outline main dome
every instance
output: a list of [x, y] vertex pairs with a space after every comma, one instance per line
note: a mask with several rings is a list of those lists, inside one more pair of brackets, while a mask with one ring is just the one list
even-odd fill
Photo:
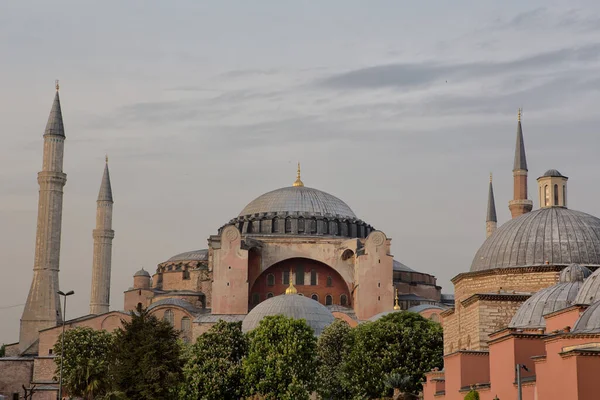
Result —
[[329, 215], [343, 218], [356, 219], [356, 216], [347, 204], [335, 196], [319, 190], [302, 186], [295, 186], [281, 188], [264, 194], [253, 200], [240, 212], [239, 217], [265, 213], [274, 213], [279, 214], [294, 213], [307, 214], [310, 216], [325, 216]]
[[507, 222], [495, 231], [484, 243], [477, 252], [472, 263], [470, 271], [473, 272], [501, 268], [520, 267], [550, 264], [559, 265], [580, 264], [584, 266], [600, 266], [600, 219], [585, 213], [561, 207], [549, 207], [530, 212]]

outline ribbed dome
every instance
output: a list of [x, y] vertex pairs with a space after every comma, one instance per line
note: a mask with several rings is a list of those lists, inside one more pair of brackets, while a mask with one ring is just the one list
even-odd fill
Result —
[[334, 196], [319, 190], [302, 186], [296, 186], [294, 187], [285, 187], [263, 194], [248, 204], [239, 214], [240, 217], [245, 216], [263, 213], [301, 213], [311, 215], [328, 215], [356, 219], [355, 214], [346, 203]]
[[543, 177], [563, 177], [563, 176], [558, 170], [554, 169], [548, 169], [543, 175]]
[[320, 335], [324, 329], [334, 321], [333, 315], [327, 308], [316, 301], [310, 298], [299, 295], [289, 294], [291, 295], [282, 295], [267, 299], [259, 304], [249, 312], [242, 322], [242, 328], [243, 332], [248, 332], [258, 327], [260, 321], [267, 316], [282, 315], [296, 319], [304, 319], [313, 330], [316, 336]]
[[590, 270], [584, 267], [577, 265], [566, 267], [561, 273], [561, 277], [559, 283], [553, 286], [540, 290], [522, 304], [513, 317], [509, 325], [510, 328], [527, 328], [532, 329], [545, 327], [545, 321], [543, 316], [570, 306], [575, 303], [576, 296], [583, 283], [584, 279], [591, 274]]
[[133, 276], [135, 277], [142, 276], [147, 277], [151, 277], [151, 276], [143, 267], [142, 269], [136, 272]]
[[471, 272], [488, 270], [498, 268], [529, 266], [549, 264], [556, 265], [568, 265], [574, 263], [590, 266], [600, 266], [600, 219], [585, 213], [568, 209], [563, 207], [549, 207], [533, 211], [511, 220], [502, 225], [485, 241], [476, 254], [471, 266]]
[[592, 304], [599, 300], [600, 300], [600, 269], [598, 269], [588, 277], [585, 281], [580, 289], [576, 299], [575, 304]]
[[600, 302], [596, 301], [598, 302], [593, 303], [589, 308], [585, 310], [576, 323], [572, 331], [574, 333], [600, 333]]
[[208, 249], [201, 249], [203, 250], [198, 250], [181, 253], [176, 255], [172, 257], [167, 260], [168, 262], [179, 261], [208, 261]]

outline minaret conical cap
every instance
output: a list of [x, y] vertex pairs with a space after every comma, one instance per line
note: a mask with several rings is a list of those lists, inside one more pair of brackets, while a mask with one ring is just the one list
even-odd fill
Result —
[[527, 166], [525, 150], [522, 128], [521, 123], [521, 114], [523, 110], [519, 109], [518, 114], [518, 119], [517, 134], [515, 152], [514, 166], [513, 171], [519, 170], [523, 170], [527, 171], [528, 170]]
[[497, 222], [497, 218], [495, 205], [495, 201], [494, 197], [492, 179], [492, 175], [490, 174], [489, 190], [488, 197], [488, 202], [487, 213], [486, 222]]
[[63, 121], [60, 102], [59, 93], [57, 89], [53, 103], [47, 123], [45, 130], [44, 136], [48, 135], [52, 135], [65, 137]]
[[109, 172], [108, 165], [108, 159], [106, 159], [106, 162], [98, 197], [98, 201], [106, 201], [113, 202], [112, 190], [111, 185]]

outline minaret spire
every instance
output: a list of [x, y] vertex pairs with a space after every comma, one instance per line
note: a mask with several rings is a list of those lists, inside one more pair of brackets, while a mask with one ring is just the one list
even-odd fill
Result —
[[492, 178], [492, 174], [490, 173], [489, 185], [488, 200], [487, 212], [486, 221], [486, 237], [491, 236], [496, 229], [497, 225], [497, 219], [493, 189]]
[[65, 134], [57, 82], [55, 86], [57, 90], [43, 136], [44, 142], [42, 171], [38, 173], [39, 195], [35, 253], [32, 283], [21, 319], [19, 342], [19, 350], [22, 354], [38, 339], [40, 330], [57, 325], [62, 319], [59, 297], [57, 293], [59, 289], [59, 267], [61, 236], [63, 188], [66, 183], [66, 175], [63, 171], [63, 163]]
[[112, 230], [112, 224], [113, 198], [108, 165], [108, 158], [106, 155], [106, 161], [97, 201], [96, 223], [96, 227], [93, 231], [94, 246], [93, 250], [92, 283], [90, 299], [90, 314], [102, 314], [109, 311], [110, 297], [110, 284], [111, 270], [112, 248], [112, 241], [114, 237], [114, 230]]
[[528, 170], [527, 166], [525, 149], [521, 122], [522, 110], [520, 107], [518, 113], [518, 120], [515, 153], [513, 170], [514, 188], [514, 194], [513, 199], [509, 203], [509, 208], [513, 218], [515, 218], [531, 211], [533, 206], [532, 201], [528, 199], [527, 182]]

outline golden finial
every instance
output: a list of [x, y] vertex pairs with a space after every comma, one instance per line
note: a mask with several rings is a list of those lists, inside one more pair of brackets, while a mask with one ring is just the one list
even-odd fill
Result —
[[493, 177], [491, 172], [490, 171], [489, 179], [490, 183], [492, 183], [492, 179]]
[[105, 155], [105, 162], [108, 163], [108, 155]]
[[518, 122], [521, 122], [522, 108], [519, 108], [518, 111]]
[[395, 304], [393, 308], [395, 310], [399, 310], [401, 309], [398, 302], [398, 291], [396, 287], [395, 290]]
[[59, 80], [57, 80], [59, 79], [55, 80], [55, 87], [58, 92], [59, 88]]
[[297, 294], [297, 289], [293, 286], [292, 279], [292, 270], [290, 267], [289, 278], [289, 286], [286, 290], [285, 293], [286, 295], [290, 295]]
[[303, 187], [304, 185], [301, 179], [301, 173], [300, 166], [300, 162], [298, 162], [297, 175], [296, 181], [293, 184], [294, 187]]

